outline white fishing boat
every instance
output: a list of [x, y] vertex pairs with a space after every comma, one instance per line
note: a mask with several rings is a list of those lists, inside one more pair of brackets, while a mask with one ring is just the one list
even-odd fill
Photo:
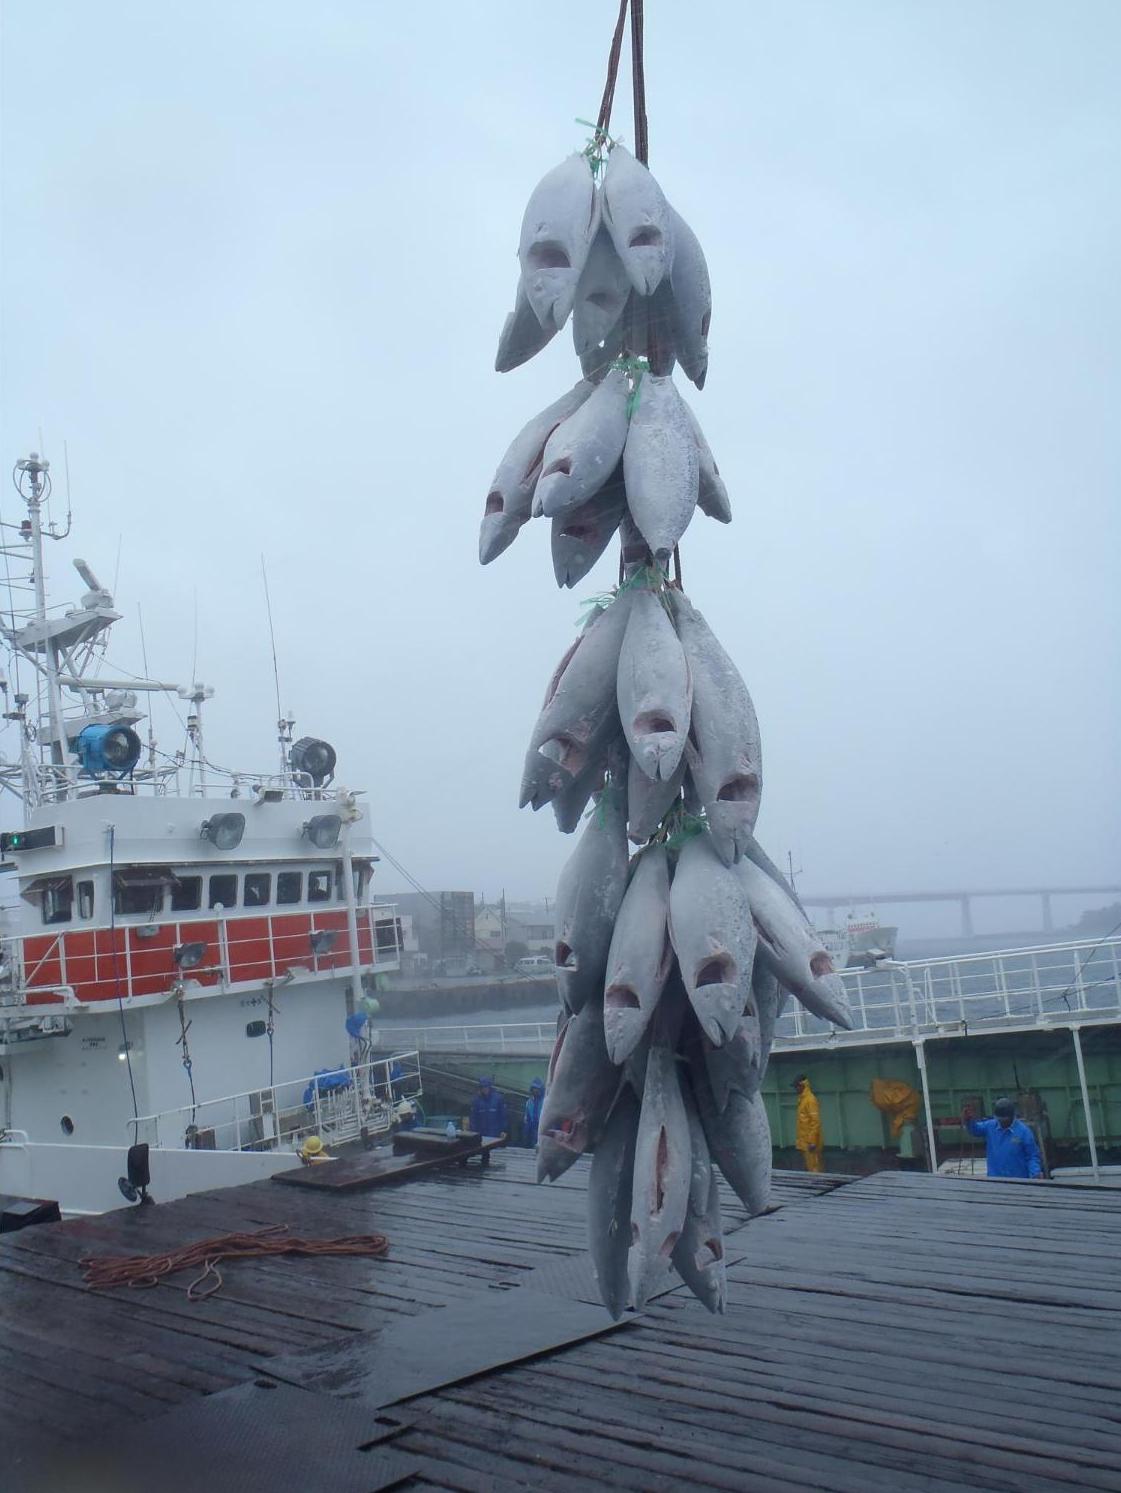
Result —
[[894, 959], [898, 928], [881, 924], [874, 911], [860, 912], [852, 910], [834, 927], [817, 930], [837, 970], [867, 968], [884, 959]]
[[[88, 564], [73, 560], [87, 590], [77, 606], [59, 610], [48, 603], [43, 549], [70, 532], [48, 522], [49, 464], [34, 453], [14, 470], [27, 517], [0, 530], [8, 591], [0, 633], [11, 659], [0, 684], [4, 708], [0, 781], [14, 810], [0, 843], [8, 885], [0, 962], [0, 1130], [12, 1145], [115, 1149], [137, 1140], [180, 1150], [289, 1151], [313, 1131], [337, 1140], [389, 1130], [402, 1093], [420, 1090], [414, 1063], [370, 1063], [363, 1030], [377, 976], [399, 966], [399, 931], [394, 908], [371, 899], [374, 860], [368, 808], [335, 778], [336, 752], [326, 740], [294, 736], [291, 715], [278, 721], [278, 758], [273, 772], [225, 772], [206, 759], [202, 712], [213, 691], [194, 681], [183, 687], [111, 671], [106, 652], [120, 613]], [[152, 697], [169, 692], [186, 703], [186, 745], [170, 756], [161, 752], [150, 725], [145, 743], [137, 731]]]

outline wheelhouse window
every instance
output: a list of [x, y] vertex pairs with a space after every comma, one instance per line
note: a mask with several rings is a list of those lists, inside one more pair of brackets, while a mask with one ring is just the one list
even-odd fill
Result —
[[41, 915], [44, 924], [51, 925], [70, 922], [72, 918], [73, 898], [73, 883], [71, 877], [47, 877], [43, 884], [41, 895]]
[[307, 898], [309, 902], [324, 902], [331, 900], [332, 882], [332, 873], [327, 870], [316, 870], [308, 873], [308, 885]]
[[243, 898], [243, 905], [247, 907], [258, 907], [267, 905], [271, 899], [271, 887], [272, 877], [270, 872], [253, 872], [246, 874], [244, 879]]
[[89, 919], [93, 917], [95, 904], [95, 888], [93, 880], [82, 880], [77, 883], [78, 904], [79, 916], [84, 919]]
[[209, 906], [212, 910], [217, 907], [230, 908], [237, 906], [237, 887], [238, 879], [236, 874], [220, 873], [211, 876], [209, 880]]
[[296, 871], [285, 871], [277, 874], [276, 891], [276, 901], [278, 905], [291, 905], [301, 902], [303, 893], [302, 882], [304, 873]]
[[138, 866], [122, 868], [114, 873], [112, 886], [113, 910], [117, 915], [153, 918], [163, 911], [164, 887], [175, 882], [168, 869]]
[[197, 910], [201, 907], [202, 881], [201, 876], [185, 876], [176, 878], [171, 890], [171, 910], [181, 912]]

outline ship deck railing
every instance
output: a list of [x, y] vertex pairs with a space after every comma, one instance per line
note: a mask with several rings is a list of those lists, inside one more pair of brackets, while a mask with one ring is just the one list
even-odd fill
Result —
[[212, 1098], [128, 1120], [129, 1142], [145, 1142], [155, 1149], [167, 1147], [229, 1151], [297, 1150], [308, 1137], [318, 1134], [329, 1146], [388, 1132], [402, 1100], [417, 1100], [422, 1094], [419, 1051], [406, 1049], [359, 1064], [342, 1066], [240, 1093]]
[[[774, 1051], [864, 1045], [991, 1032], [1028, 1030], [1121, 1020], [1121, 938], [1055, 944], [909, 962], [883, 961], [870, 970], [846, 970], [843, 977], [854, 1015], [854, 1029], [846, 1031], [811, 1015], [792, 998], [777, 1023]], [[556, 1021], [383, 1027], [374, 1037], [381, 1044], [404, 1041], [421, 1051], [471, 1052], [534, 1056], [548, 1053], [556, 1039]]]

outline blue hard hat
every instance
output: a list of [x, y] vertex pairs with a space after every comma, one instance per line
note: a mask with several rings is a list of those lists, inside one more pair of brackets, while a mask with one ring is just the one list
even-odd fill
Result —
[[543, 1092], [545, 1087], [543, 1080], [539, 1077], [534, 1077], [530, 1084], [530, 1090]]
[[489, 1076], [483, 1076], [479, 1078], [478, 1083], [480, 1088], [491, 1087], [493, 1086], [493, 1078]]

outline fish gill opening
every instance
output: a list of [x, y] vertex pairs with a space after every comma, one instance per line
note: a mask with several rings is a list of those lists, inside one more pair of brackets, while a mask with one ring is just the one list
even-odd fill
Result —
[[552, 240], [545, 240], [532, 245], [527, 252], [527, 258], [531, 267], [535, 269], [567, 269], [571, 267], [569, 256], [564, 248], [559, 242]]
[[542, 473], [542, 479], [543, 479], [555, 474], [571, 475], [572, 461], [570, 456], [564, 456], [551, 463]]
[[721, 953], [705, 960], [697, 970], [695, 984], [699, 987], [722, 984], [734, 984], [736, 980], [736, 967], [735, 962], [728, 953]]
[[748, 801], [758, 795], [759, 787], [759, 781], [756, 774], [741, 774], [730, 778], [718, 789], [717, 800], [727, 802], [741, 802]]
[[653, 224], [645, 224], [636, 229], [630, 236], [628, 242], [628, 248], [653, 247], [660, 247], [663, 242], [663, 236], [660, 230]]
[[817, 978], [834, 972], [833, 962], [829, 954], [824, 951], [818, 951], [810, 957], [810, 967], [812, 975]]
[[489, 516], [503, 513], [504, 509], [504, 502], [502, 494], [496, 490], [489, 493], [487, 496], [485, 505], [484, 516]]
[[614, 984], [607, 988], [604, 999], [606, 1007], [612, 1009], [640, 1009], [640, 1002], [638, 996], [632, 988], [623, 984]]
[[668, 1136], [665, 1126], [661, 1126], [659, 1132], [656, 1152], [655, 1173], [655, 1214], [659, 1214], [663, 1211], [665, 1200], [665, 1184], [669, 1163], [669, 1155]]
[[653, 710], [641, 713], [634, 719], [634, 730], [637, 735], [672, 734], [676, 733], [676, 725], [672, 718], [664, 712]]
[[554, 963], [559, 968], [573, 970], [577, 969], [577, 960], [574, 950], [565, 941], [556, 941]]

